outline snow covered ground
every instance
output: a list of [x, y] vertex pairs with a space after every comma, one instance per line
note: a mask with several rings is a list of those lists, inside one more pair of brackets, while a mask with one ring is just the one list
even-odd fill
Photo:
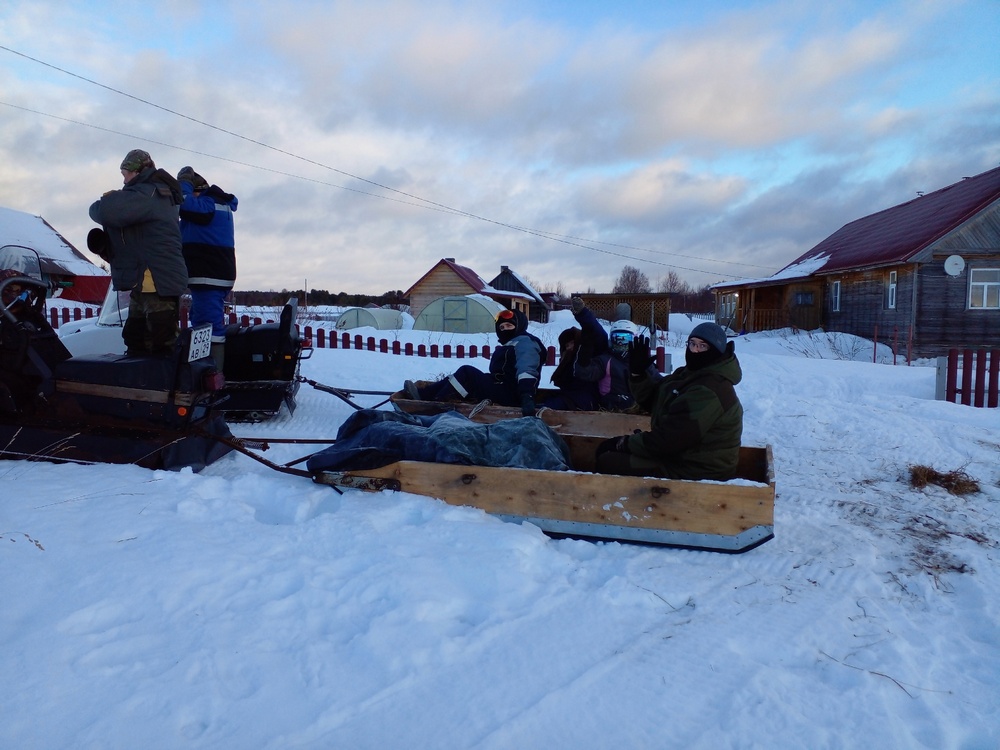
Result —
[[[200, 473], [153, 472], [133, 467], [0, 462], [0, 747], [9, 748], [707, 748], [1000, 748], [1000, 517], [1000, 412], [934, 401], [934, 368], [873, 364], [871, 343], [785, 331], [735, 339], [746, 378], [737, 389], [746, 410], [744, 443], [773, 446], [777, 475], [775, 539], [741, 555], [547, 538], [533, 526], [505, 523], [477, 511], [406, 493], [344, 493], [274, 472], [240, 455], [228, 456]], [[456, 368], [458, 362], [343, 350], [317, 350], [302, 372], [318, 382], [363, 390], [396, 390], [405, 378], [433, 377]], [[303, 384], [296, 413], [256, 425], [234, 425], [237, 435], [333, 438], [351, 407]], [[981, 486], [978, 494], [954, 495], [935, 485], [911, 488], [909, 466], [964, 472]], [[696, 321], [674, 315], [668, 340], [675, 365], [683, 361], [682, 340]], [[268, 454], [273, 461], [291, 461], [312, 447], [279, 445]], [[552, 325], [533, 329], [551, 342], [571, 318], [558, 312]], [[403, 340], [433, 341], [434, 334], [402, 330]]]

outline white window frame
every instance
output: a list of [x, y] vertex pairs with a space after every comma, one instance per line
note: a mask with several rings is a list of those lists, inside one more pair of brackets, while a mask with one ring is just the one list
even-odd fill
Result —
[[831, 312], [840, 312], [841, 296], [841, 280], [834, 280], [831, 285]]
[[739, 295], [736, 292], [723, 294], [720, 301], [720, 317], [724, 320], [730, 320], [735, 317], [736, 313]]
[[887, 309], [896, 309], [896, 299], [898, 278], [897, 271], [889, 271], [887, 289]]
[[987, 310], [1000, 309], [1000, 268], [970, 268], [969, 275], [969, 288], [968, 309], [983, 309]]

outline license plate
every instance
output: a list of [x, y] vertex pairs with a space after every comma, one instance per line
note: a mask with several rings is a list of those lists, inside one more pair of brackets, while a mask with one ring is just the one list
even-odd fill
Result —
[[205, 324], [192, 329], [189, 348], [188, 362], [190, 362], [210, 356], [211, 350], [211, 346], [212, 328], [211, 324]]

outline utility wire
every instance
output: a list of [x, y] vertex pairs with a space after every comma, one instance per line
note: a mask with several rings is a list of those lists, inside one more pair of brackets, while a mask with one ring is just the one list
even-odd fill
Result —
[[[415, 204], [405, 201], [396, 201], [409, 205], [422, 206], [443, 212], [470, 218], [564, 244], [631, 260], [700, 273], [718, 273], [632, 256], [592, 246], [598, 244], [638, 251], [734, 265], [772, 270], [768, 267], [736, 262], [699, 258], [600, 241], [547, 232], [524, 227], [493, 219], [427, 199], [339, 169], [201, 120], [107, 85], [0, 44], [0, 49], [103, 89], [189, 121], [272, 151], [403, 196], [420, 203]], [[141, 140], [192, 153], [292, 177], [301, 176], [237, 161], [143, 138]], [[5, 102], [0, 102], [9, 106], [42, 115], [128, 137], [135, 136], [21, 107]], [[364, 191], [302, 177], [301, 179], [389, 200], [393, 199]]]

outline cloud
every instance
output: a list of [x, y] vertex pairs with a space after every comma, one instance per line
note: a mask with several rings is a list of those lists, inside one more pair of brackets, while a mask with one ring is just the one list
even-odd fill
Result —
[[[292, 288], [306, 279], [317, 288], [374, 293], [407, 287], [442, 257], [453, 257], [490, 279], [504, 264], [541, 283], [607, 291], [626, 263], [655, 278], [673, 269], [694, 285], [779, 269], [846, 222], [996, 165], [1000, 148], [997, 82], [981, 73], [996, 58], [982, 3], [758, 3], [738, 12], [710, 3], [696, 12], [665, 11], [649, 24], [626, 8], [596, 19], [519, 3], [396, 2], [176, 3], [160, 7], [100, 1], [84, 9], [55, 3], [10, 3], [0, 14], [3, 43], [107, 88], [1, 50], [0, 98], [23, 109], [0, 105], [0, 205], [43, 215], [78, 246], [87, 235], [89, 202], [118, 181], [117, 165], [127, 149], [142, 145], [170, 172], [190, 163], [238, 197], [239, 288]], [[975, 55], [970, 73], [957, 51]]]

